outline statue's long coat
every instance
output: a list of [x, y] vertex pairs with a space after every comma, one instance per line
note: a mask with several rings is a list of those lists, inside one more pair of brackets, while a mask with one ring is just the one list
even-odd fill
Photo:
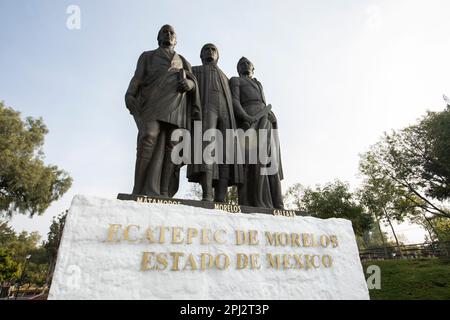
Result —
[[[219, 84], [218, 85], [222, 91], [225, 98], [226, 105], [220, 107], [224, 108], [228, 111], [229, 125], [230, 129], [237, 129], [231, 93], [229, 86], [229, 81], [227, 77], [217, 65], [212, 66], [210, 65], [195, 66], [191, 69], [197, 80], [202, 109], [202, 114], [203, 122], [202, 127], [204, 131], [211, 128], [207, 128], [206, 120], [208, 112], [209, 100], [212, 86], [211, 81], [218, 80]], [[243, 166], [236, 163], [236, 158], [233, 164], [229, 165], [229, 170], [228, 185], [237, 185], [243, 183]], [[200, 182], [201, 175], [206, 169], [206, 164], [192, 164], [188, 166], [187, 175], [189, 182]], [[219, 165], [213, 163], [213, 183], [215, 184], [219, 178]], [[215, 73], [218, 77], [218, 79], [212, 79], [211, 67], [215, 69]], [[224, 163], [226, 159], [226, 153], [223, 156]], [[224, 135], [224, 143], [226, 143], [226, 136]], [[237, 153], [235, 151], [235, 158]]]
[[[176, 53], [171, 57], [161, 48], [142, 53], [138, 61], [135, 74], [131, 80], [126, 94], [135, 97], [138, 116], [140, 121], [145, 122], [151, 120], [157, 120], [169, 123], [180, 128], [190, 128], [192, 120], [191, 115], [195, 112], [201, 112], [200, 100], [196, 89], [192, 92], [184, 93], [178, 92], [177, 87], [179, 79], [179, 69], [182, 68], [186, 71], [186, 78], [193, 80], [196, 84], [196, 79], [192, 72], [191, 64], [182, 56]], [[180, 65], [176, 64], [178, 59], [182, 60]]]
[[[135, 98], [136, 113], [134, 115], [138, 128], [140, 123], [144, 123], [152, 120], [156, 120], [168, 123], [180, 128], [190, 129], [192, 125], [192, 116], [195, 112], [201, 116], [201, 111], [200, 98], [197, 90], [182, 93], [177, 90], [177, 86], [180, 79], [180, 69], [184, 69], [186, 73], [186, 78], [194, 81], [196, 88], [197, 84], [196, 79], [192, 72], [192, 68], [188, 61], [182, 56], [176, 53], [172, 56], [160, 47], [155, 50], [143, 52], [139, 58], [134, 76], [131, 80], [126, 95], [126, 101], [130, 96]], [[171, 179], [169, 190], [169, 195], [173, 196], [178, 189], [179, 183], [179, 167], [178, 165]]]
[[[247, 115], [252, 116], [257, 115], [266, 105], [263, 88], [260, 82], [254, 78], [242, 77], [234, 77], [230, 79], [230, 89], [232, 94], [233, 104], [238, 123], [238, 127], [244, 127]], [[243, 205], [267, 207], [268, 208], [273, 208], [275, 203], [282, 203], [281, 194], [271, 194], [271, 190], [268, 177], [260, 174], [260, 170], [262, 165], [258, 163], [257, 165], [246, 165], [246, 171], [245, 182], [242, 187], [248, 190], [244, 193], [248, 198], [243, 198], [240, 193], [239, 198], [239, 203]], [[277, 129], [278, 125], [274, 114], [270, 111], [268, 116], [263, 117], [269, 117], [269, 121], [258, 120], [249, 126], [257, 131], [263, 129], [272, 132], [272, 129]], [[278, 164], [278, 171], [276, 175], [278, 180], [283, 180], [283, 173], [280, 150], [275, 150]], [[267, 151], [268, 155], [272, 153], [270, 144]], [[274, 136], [275, 140], [278, 137]], [[279, 141], [277, 143], [279, 147]]]

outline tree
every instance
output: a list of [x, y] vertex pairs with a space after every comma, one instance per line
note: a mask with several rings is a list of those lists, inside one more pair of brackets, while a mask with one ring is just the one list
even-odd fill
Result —
[[315, 189], [309, 188], [305, 188], [299, 184], [297, 184], [288, 189], [285, 195], [285, 204], [292, 209], [309, 212], [313, 216], [320, 218], [343, 218], [351, 221], [356, 235], [360, 236], [367, 230], [371, 229], [372, 221], [371, 216], [365, 212], [363, 207], [357, 201], [354, 194], [349, 191], [349, 185], [338, 180], [334, 182], [329, 183], [322, 187], [317, 185]]
[[[224, 200], [225, 203], [236, 204], [238, 204], [238, 189], [236, 186], [232, 186], [227, 189], [227, 193]], [[201, 200], [202, 198], [202, 188], [200, 184], [192, 184], [191, 189], [189, 193], [189, 197], [195, 200]]]
[[225, 202], [231, 204], [238, 204], [238, 190], [237, 186], [232, 186], [228, 188], [227, 193], [225, 198]]
[[[40, 235], [37, 231], [31, 232], [23, 231], [17, 235], [16, 241], [12, 244], [11, 248], [14, 252], [14, 254], [16, 261], [21, 262], [24, 260], [27, 255], [32, 254], [34, 250], [35, 250], [39, 247], [39, 243], [41, 239]], [[34, 260], [34, 255], [32, 255], [32, 256]]]
[[447, 219], [445, 218], [436, 218], [428, 217], [423, 211], [422, 213], [416, 216], [414, 216], [410, 217], [410, 221], [423, 227], [428, 233], [429, 234], [425, 236], [425, 242], [430, 242], [439, 241], [441, 236], [441, 235], [438, 230], [435, 226], [433, 220], [440, 219]]
[[[379, 162], [377, 157], [371, 152], [367, 152], [361, 156], [359, 168], [360, 172], [364, 175], [364, 181], [359, 191], [360, 202], [367, 208], [369, 212], [373, 214], [381, 233], [380, 221], [385, 222], [389, 225], [396, 242], [397, 247], [401, 255], [400, 241], [393, 227], [393, 221], [402, 222], [409, 216], [416, 216], [422, 209], [416, 205], [421, 201], [416, 198], [415, 194], [411, 193], [408, 188], [397, 184], [395, 180], [390, 177]], [[385, 243], [384, 244], [386, 254], [386, 248]]]
[[53, 165], [46, 166], [43, 161], [44, 155], [42, 148], [44, 141], [44, 137], [48, 131], [42, 119], [35, 119], [28, 117], [23, 122], [18, 111], [5, 107], [0, 101], [0, 213], [10, 216], [15, 212], [34, 214], [42, 214], [52, 202], [58, 199], [70, 188], [72, 180], [66, 172]]
[[20, 271], [20, 265], [14, 261], [12, 255], [11, 251], [8, 250], [4, 248], [0, 248], [0, 285], [4, 284], [5, 283], [9, 283], [15, 280], [19, 277]]
[[7, 248], [16, 241], [16, 235], [13, 229], [9, 226], [7, 221], [1, 221], [0, 219], [0, 247], [3, 248]]
[[0, 277], [5, 282], [10, 282], [19, 279], [24, 271], [25, 260], [28, 254], [32, 257], [29, 260], [24, 280], [37, 285], [42, 285], [45, 281], [46, 270], [48, 270], [48, 260], [45, 248], [39, 244], [41, 237], [38, 232], [33, 232], [29, 233], [24, 231], [17, 235], [6, 221], [0, 221], [0, 255], [3, 257], [0, 257]]
[[446, 218], [439, 217], [435, 217], [424, 221], [424, 219], [418, 219], [414, 221], [422, 226], [429, 232], [429, 237], [426, 237], [430, 242], [439, 243], [440, 248], [445, 251], [449, 256], [450, 252], [450, 219]]
[[298, 183], [297, 183], [287, 189], [283, 198], [283, 201], [286, 208], [291, 210], [295, 210], [304, 211], [305, 209], [305, 205], [303, 201], [303, 199], [306, 189], [302, 184]]
[[358, 244], [358, 248], [363, 249], [384, 248], [385, 256], [387, 256], [387, 246], [396, 245], [389, 242], [389, 237], [387, 233], [381, 230], [378, 223], [373, 223], [370, 230], [365, 231], [362, 236], [357, 236], [356, 240]]
[[49, 263], [49, 268], [48, 272], [47, 281], [50, 282], [56, 262], [57, 255], [63, 231], [68, 210], [65, 211], [58, 216], [53, 218], [53, 221], [50, 227], [50, 230], [48, 234], [48, 240], [44, 243], [43, 247], [45, 248]]
[[188, 194], [189, 197], [194, 200], [202, 200], [202, 188], [200, 184], [198, 183], [193, 183], [191, 186], [191, 190]]
[[426, 150], [420, 150], [419, 154], [423, 154], [422, 163], [423, 170], [421, 173], [423, 178], [427, 183], [425, 189], [427, 195], [440, 200], [450, 199], [450, 105], [444, 112], [428, 112], [426, 116], [422, 119], [416, 128], [412, 127], [413, 132], [418, 130], [417, 139], [424, 139], [423, 145], [428, 144]]
[[434, 226], [435, 226], [435, 230], [439, 235], [439, 240], [443, 242], [450, 242], [450, 219], [442, 218], [435, 218], [433, 222]]
[[450, 218], [450, 210], [441, 202], [450, 199], [450, 109], [442, 112], [428, 112], [426, 116], [419, 120], [417, 124], [410, 126], [398, 131], [393, 131], [389, 134], [385, 133], [381, 140], [370, 148], [370, 151], [363, 157], [370, 158], [378, 166], [378, 170], [398, 189], [404, 191], [406, 197], [418, 207], [433, 215]]
[[442, 218], [437, 218], [435, 222], [436, 230], [439, 233], [440, 237], [440, 246], [442, 251], [444, 251], [448, 258], [449, 256], [450, 258], [450, 219]]

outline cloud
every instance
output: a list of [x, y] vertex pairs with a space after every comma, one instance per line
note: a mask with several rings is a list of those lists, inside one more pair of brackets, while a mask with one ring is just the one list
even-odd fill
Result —
[[370, 31], [377, 31], [381, 29], [383, 24], [382, 11], [379, 5], [370, 5], [368, 6], [367, 6], [365, 11], [366, 15], [366, 25]]

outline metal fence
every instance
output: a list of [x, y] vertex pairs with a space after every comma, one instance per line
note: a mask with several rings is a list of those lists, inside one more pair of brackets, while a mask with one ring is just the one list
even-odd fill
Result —
[[446, 257], [450, 257], [450, 242], [435, 242], [429, 243], [413, 244], [407, 245], [379, 247], [364, 249], [360, 250], [360, 257], [361, 261], [374, 260], [397, 259], [412, 259], [423, 258]]
[[16, 285], [6, 286], [0, 286], [0, 300], [7, 300], [14, 299], [23, 300], [35, 299], [39, 300], [41, 296], [42, 297], [47, 295], [49, 290], [48, 286], [38, 287], [32, 284], [27, 283], [22, 285], [18, 289]]

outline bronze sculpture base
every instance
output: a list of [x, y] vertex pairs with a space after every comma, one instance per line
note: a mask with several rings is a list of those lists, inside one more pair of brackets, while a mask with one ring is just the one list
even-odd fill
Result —
[[129, 200], [144, 203], [158, 203], [168, 205], [178, 205], [178, 204], [215, 210], [221, 210], [233, 213], [253, 213], [268, 214], [278, 216], [294, 217], [297, 216], [310, 216], [307, 212], [291, 210], [286, 210], [263, 208], [224, 203], [216, 202], [201, 201], [182, 199], [144, 196], [131, 194], [118, 193], [117, 199], [122, 200]]

